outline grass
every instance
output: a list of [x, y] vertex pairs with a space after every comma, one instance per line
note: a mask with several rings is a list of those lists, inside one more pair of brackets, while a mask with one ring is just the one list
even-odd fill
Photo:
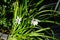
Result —
[[[29, 7], [30, 4], [28, 5], [29, 0], [24, 0], [24, 1], [22, 0], [23, 2], [19, 5], [18, 0], [16, 0], [16, 2], [14, 3], [14, 11], [13, 11], [14, 12], [13, 14], [14, 14], [14, 18], [13, 18], [13, 26], [12, 26], [13, 28], [12, 28], [11, 35], [9, 36], [8, 40], [33, 40], [34, 39], [34, 40], [37, 40], [34, 37], [36, 37], [37, 39], [39, 39], [39, 40], [44, 40], [42, 38], [47, 39], [48, 40], [50, 38], [52, 39], [55, 40], [54, 36], [48, 36], [48, 35], [46, 35], [44, 33], [41, 33], [41, 31], [46, 31], [46, 30], [50, 30], [49, 26], [48, 28], [39, 28], [39, 29], [37, 28], [38, 30], [35, 29], [35, 30], [33, 30], [36, 27], [36, 25], [31, 25], [31, 20], [32, 20], [32, 18], [35, 18], [38, 15], [44, 12], [48, 12], [48, 11], [55, 12], [57, 13], [58, 11], [54, 11], [54, 10], [43, 10], [43, 11], [39, 11], [39, 12], [37, 12], [35, 11], [36, 9], [35, 9], [39, 4], [42, 3], [43, 0], [41, 0], [38, 3], [36, 3], [36, 5], [34, 6], [35, 8], [31, 9], [28, 11]], [[60, 25], [60, 23], [57, 22], [51, 21], [50, 20], [45, 20], [43, 19], [43, 20], [39, 20], [40, 22], [49, 22], [49, 23], [55, 23], [55, 24], [59, 24]], [[20, 24], [15, 23], [16, 17], [18, 16], [21, 20]], [[33, 13], [35, 11], [35, 13]], [[42, 37], [41, 39], [40, 37]], [[31, 15], [31, 14], [33, 14]], [[35, 15], [33, 16], [33, 15]], [[47, 15], [48, 15], [48, 14]], [[44, 15], [43, 15], [44, 16]], [[35, 30], [36, 30], [36, 31]], [[40, 32], [40, 33], [39, 33]], [[38, 37], [38, 38], [37, 37]]]
[[[34, 6], [31, 4], [32, 0], [21, 0], [21, 1], [17, 0], [12, 4], [13, 5], [13, 9], [12, 12], [13, 12], [13, 19], [12, 19], [12, 22], [13, 24], [12, 24], [12, 29], [8, 38], [8, 40], [43, 40], [44, 39], [48, 40], [48, 39], [52, 39], [52, 40], [58, 40], [54, 37], [54, 33], [50, 27], [44, 28], [42, 26], [39, 25], [39, 23], [53, 23], [54, 24], [60, 25], [60, 23], [56, 22], [56, 21], [47, 20], [48, 18], [52, 17], [54, 15], [54, 16], [58, 16], [59, 14], [57, 14], [59, 12], [54, 10], [47, 10], [45, 9], [43, 10], [43, 8], [46, 8], [44, 7], [39, 9], [38, 11], [37, 8], [44, 0], [41, 0], [40, 1], [34, 4]], [[49, 35], [47, 35], [44, 33], [44, 30], [46, 32], [46, 31], [51, 31], [52, 33], [51, 33], [53, 35], [49, 36]], [[42, 16], [44, 16], [45, 17], [46, 15], [49, 15], [51, 17], [43, 18]], [[34, 8], [31, 7], [31, 8], [29, 8], [30, 7], [30, 5], [33, 6]], [[55, 13], [53, 14], [53, 13]], [[39, 18], [39, 17], [41, 17]], [[22, 1], [22, 2], [21, 2]], [[21, 2], [21, 3], [20, 3]], [[48, 12], [48, 13], [47, 12]]]

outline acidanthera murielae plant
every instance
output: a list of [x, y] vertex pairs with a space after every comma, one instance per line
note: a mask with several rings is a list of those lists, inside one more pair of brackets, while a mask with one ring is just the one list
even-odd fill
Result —
[[[46, 34], [41, 32], [43, 31], [50, 30], [51, 30], [50, 27], [44, 28], [38, 25], [38, 23], [43, 22], [41, 23], [45, 22], [54, 23], [60, 25], [60, 23], [48, 20], [47, 20], [49, 17], [43, 19], [43, 17], [42, 16], [48, 15], [53, 16], [53, 15], [57, 16], [58, 14], [57, 15], [58, 11], [50, 10], [45, 10], [47, 9], [43, 10], [41, 10], [45, 7], [42, 8], [42, 6], [37, 12], [37, 6], [41, 4], [43, 1], [44, 0], [41, 0], [35, 4], [34, 3], [34, 8], [30, 8], [28, 7], [32, 5], [29, 5], [32, 3], [30, 1], [32, 0], [21, 0], [22, 2], [20, 4], [18, 0], [15, 0], [17, 1], [13, 3], [14, 9], [13, 7], [14, 11], [13, 12], [14, 16], [12, 21], [13, 23], [11, 32], [8, 38], [8, 40], [41, 40], [45, 39], [48, 40], [49, 38], [55, 40], [57, 39], [55, 37], [54, 39], [54, 34], [52, 30], [52, 32], [53, 36], [44, 35]], [[55, 14], [50, 13], [48, 14], [44, 14], [41, 13], [46, 13], [44, 12], [54, 12]], [[41, 18], [36, 18], [37, 16], [39, 17]], [[41, 14], [42, 14], [41, 16], [40, 14]], [[41, 19], [41, 20], [40, 21], [40, 19]], [[39, 27], [40, 27], [40, 28], [39, 29]], [[38, 16], [38, 15], [39, 15], [39, 16]]]

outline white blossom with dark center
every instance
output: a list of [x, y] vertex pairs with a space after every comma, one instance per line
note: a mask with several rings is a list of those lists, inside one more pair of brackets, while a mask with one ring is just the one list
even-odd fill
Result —
[[38, 25], [38, 22], [41, 22], [37, 19], [35, 19], [33, 18], [31, 22], [31, 24], [35, 26], [36, 25]]
[[22, 19], [17, 16], [16, 21], [17, 24], [20, 24], [21, 20]]

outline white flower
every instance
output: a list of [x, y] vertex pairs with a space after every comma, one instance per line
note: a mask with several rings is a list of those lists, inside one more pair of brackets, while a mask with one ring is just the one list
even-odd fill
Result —
[[17, 15], [16, 22], [16, 23], [20, 24], [21, 18], [20, 19]]
[[41, 22], [37, 19], [35, 19], [33, 18], [31, 22], [31, 24], [35, 25], [33, 26], [38, 25], [38, 22]]

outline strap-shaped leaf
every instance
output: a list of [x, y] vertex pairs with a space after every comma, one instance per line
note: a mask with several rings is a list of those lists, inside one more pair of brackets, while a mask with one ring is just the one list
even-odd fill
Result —
[[50, 10], [42, 10], [44, 11], [37, 12], [34, 16], [34, 17], [42, 13], [47, 12], [54, 12], [58, 13], [58, 11]]
[[44, 0], [40, 0], [40, 1], [36, 3], [35, 7], [36, 7], [41, 4]]
[[39, 20], [42, 22], [46, 22], [53, 23], [59, 25], [60, 25], [60, 23], [56, 22], [56, 21], [44, 20]]
[[57, 3], [49, 3], [51, 4], [44, 5], [40, 7], [39, 11], [43, 10], [44, 9], [52, 6], [56, 4]]
[[35, 37], [39, 36], [45, 38], [46, 38], [57, 39], [50, 36], [44, 35], [44, 33], [37, 33], [33, 32], [28, 35], [30, 36], [37, 36]]
[[51, 28], [43, 28], [41, 29], [34, 32], [39, 32], [49, 30]]

